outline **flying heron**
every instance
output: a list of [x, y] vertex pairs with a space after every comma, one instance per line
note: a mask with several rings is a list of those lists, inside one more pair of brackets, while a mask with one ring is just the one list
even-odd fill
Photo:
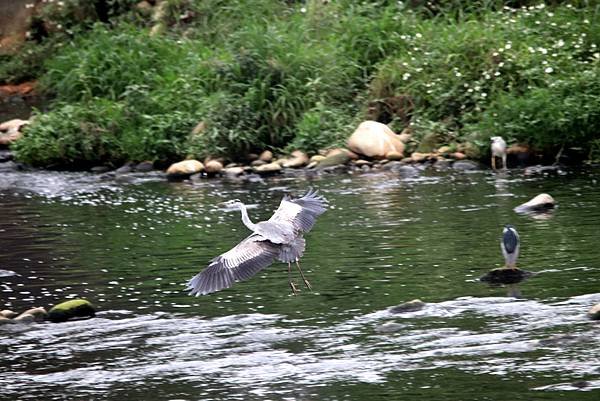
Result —
[[496, 157], [500, 157], [502, 160], [502, 168], [505, 169], [507, 168], [506, 160], [507, 158], [506, 149], [507, 145], [505, 141], [502, 137], [498, 136], [494, 136], [490, 138], [491, 142], [491, 150], [492, 154], [491, 158], [491, 162], [493, 170], [496, 170]]
[[518, 257], [520, 244], [519, 243], [519, 236], [517, 231], [512, 225], [506, 224], [503, 230], [503, 234], [501, 243], [501, 247], [502, 251], [505, 261], [505, 268], [516, 269], [516, 262]]
[[286, 195], [282, 200], [278, 208], [269, 220], [259, 222], [255, 224], [249, 219], [246, 206], [237, 199], [225, 202], [225, 206], [241, 209], [243, 223], [252, 233], [233, 248], [211, 260], [206, 268], [190, 280], [187, 285], [190, 295], [203, 295], [215, 292], [232, 286], [234, 282], [246, 280], [277, 260], [288, 264], [288, 281], [294, 295], [299, 291], [291, 278], [291, 263], [295, 262], [305, 285], [310, 291], [311, 287], [300, 266], [299, 260], [305, 249], [305, 241], [302, 235], [312, 229], [317, 217], [326, 211], [327, 200], [311, 189], [302, 198], [294, 199]]

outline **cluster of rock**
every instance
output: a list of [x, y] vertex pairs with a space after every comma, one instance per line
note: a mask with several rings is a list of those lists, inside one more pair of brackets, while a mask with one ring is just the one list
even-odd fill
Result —
[[[202, 177], [212, 177], [220, 175], [228, 177], [240, 177], [253, 174], [261, 176], [278, 174], [289, 170], [302, 168], [309, 170], [332, 172], [348, 170], [368, 171], [372, 169], [393, 170], [403, 170], [400, 166], [429, 163], [441, 168], [453, 167], [459, 170], [472, 170], [480, 168], [479, 164], [465, 159], [466, 155], [447, 146], [441, 147], [431, 152], [414, 152], [405, 158], [405, 151], [412, 135], [408, 132], [404, 132], [399, 135], [395, 134], [387, 125], [374, 121], [363, 121], [347, 140], [347, 147], [324, 150], [311, 157], [299, 150], [294, 151], [289, 155], [277, 157], [268, 149], [259, 154], [248, 155], [249, 164], [227, 163], [222, 159], [207, 159], [203, 162], [191, 159], [172, 164], [166, 171], [168, 178], [173, 180]], [[402, 172], [411, 175], [419, 170], [407, 168]]]
[[2, 123], [0, 123], [0, 146], [8, 146], [16, 141], [21, 138], [22, 134], [22, 128], [30, 122], [27, 120], [17, 119], [13, 119]]
[[73, 299], [75, 300], [66, 301], [56, 305], [47, 312], [45, 308], [41, 307], [31, 308], [20, 314], [10, 310], [4, 310], [0, 311], [0, 325], [9, 324], [26, 323], [41, 322], [46, 320], [55, 323], [63, 322], [77, 318], [89, 318], [95, 316], [95, 307], [89, 301], [82, 299]]

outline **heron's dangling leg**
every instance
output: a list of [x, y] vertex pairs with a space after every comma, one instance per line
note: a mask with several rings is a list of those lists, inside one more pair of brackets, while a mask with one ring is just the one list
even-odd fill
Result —
[[504, 153], [502, 156], [503, 170], [507, 170], [507, 165], [506, 161], [507, 159], [507, 155]]
[[496, 171], [496, 168], [495, 157], [496, 156], [492, 155], [491, 160], [491, 165], [493, 170]]
[[298, 289], [297, 291], [296, 285], [292, 282], [291, 271], [291, 262], [288, 262], [288, 274], [289, 284], [291, 288], [294, 295], [297, 295]]
[[301, 275], [305, 285], [308, 289], [312, 291], [312, 288], [309, 281], [306, 279], [300, 266], [298, 259], [296, 259], [296, 264], [299, 271]]

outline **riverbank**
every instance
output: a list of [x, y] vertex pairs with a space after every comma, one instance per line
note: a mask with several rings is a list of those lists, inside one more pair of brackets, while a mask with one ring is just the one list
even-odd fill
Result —
[[198, 159], [223, 158], [235, 163], [246, 162], [246, 155], [267, 150], [287, 155], [296, 149], [312, 155], [322, 150], [343, 146], [348, 136], [360, 121], [373, 120], [388, 125], [396, 133], [411, 129], [416, 153], [432, 153], [444, 145], [454, 149], [468, 144], [479, 153], [475, 160], [489, 160], [489, 137], [499, 135], [512, 144], [526, 145], [548, 161], [578, 149], [570, 162], [597, 161], [600, 147], [596, 135], [600, 126], [600, 83], [597, 22], [598, 10], [588, 5], [524, 3], [522, 7], [507, 7], [501, 1], [472, 6], [431, 4], [421, 5], [312, 1], [302, 4], [265, 0], [250, 5], [234, 1], [226, 11], [206, 6], [205, 2], [144, 2], [134, 5], [124, 1], [113, 2], [109, 14], [86, 8], [86, 20], [77, 20], [76, 5], [67, 1], [64, 8], [54, 5], [40, 16], [45, 30], [42, 37], [34, 35], [17, 54], [0, 58], [0, 81], [18, 80], [30, 75], [40, 79], [40, 90], [54, 99], [45, 113], [38, 112], [14, 148], [18, 160], [33, 165], [86, 169], [98, 165], [117, 167], [125, 163], [151, 161], [163, 166], [190, 157]]

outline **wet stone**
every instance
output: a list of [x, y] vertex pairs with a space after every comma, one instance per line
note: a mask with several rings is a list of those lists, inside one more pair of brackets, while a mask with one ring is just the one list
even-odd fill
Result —
[[95, 307], [88, 301], [84, 299], [75, 299], [58, 304], [49, 310], [47, 319], [52, 322], [57, 323], [77, 318], [87, 318], [95, 316]]
[[395, 314], [411, 312], [417, 311], [423, 309], [426, 305], [426, 303], [418, 299], [414, 299], [414, 300], [397, 305], [389, 308], [389, 312]]
[[529, 271], [518, 269], [497, 268], [490, 271], [484, 275], [480, 277], [480, 281], [495, 285], [508, 284], [516, 284], [523, 281], [528, 278], [534, 275], [535, 273]]
[[479, 170], [480, 168], [479, 164], [475, 162], [468, 160], [461, 160], [453, 163], [452, 168], [456, 170], [463, 171], [470, 171]]
[[375, 327], [375, 331], [381, 333], [391, 333], [400, 331], [406, 327], [406, 325], [398, 323], [391, 322], [389, 323], [385, 323]]
[[106, 166], [96, 166], [94, 167], [93, 167], [89, 170], [93, 173], [100, 174], [110, 171], [110, 167]]
[[0, 163], [4, 163], [9, 161], [13, 159], [13, 153], [8, 150], [4, 150], [0, 149]]
[[593, 320], [600, 320], [600, 303], [599, 303], [590, 308], [590, 309], [587, 314], [588, 318], [592, 319]]
[[135, 171], [140, 172], [149, 172], [153, 170], [154, 169], [153, 164], [153, 162], [149, 161], [145, 161], [138, 163], [135, 167]]

